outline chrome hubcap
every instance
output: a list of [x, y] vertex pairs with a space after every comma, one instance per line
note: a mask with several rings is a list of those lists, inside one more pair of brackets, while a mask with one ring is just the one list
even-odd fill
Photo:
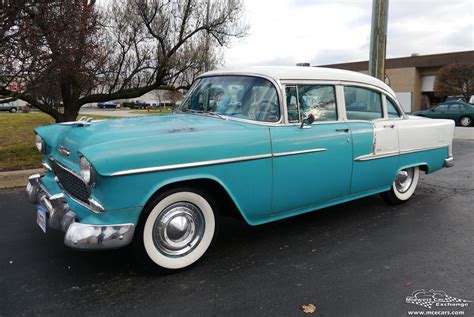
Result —
[[168, 256], [177, 257], [184, 256], [193, 250], [199, 243], [203, 237], [205, 224], [203, 215], [200, 209], [193, 204], [185, 202], [179, 202], [169, 206], [163, 210], [155, 221], [153, 228], [153, 236], [154, 244], [160, 252]]
[[398, 192], [403, 193], [407, 191], [410, 187], [413, 181], [414, 172], [414, 168], [409, 168], [411, 169], [402, 170], [399, 172], [395, 180], [395, 186]]
[[461, 119], [461, 125], [465, 126], [469, 126], [471, 121], [470, 118], [466, 117], [465, 117]]

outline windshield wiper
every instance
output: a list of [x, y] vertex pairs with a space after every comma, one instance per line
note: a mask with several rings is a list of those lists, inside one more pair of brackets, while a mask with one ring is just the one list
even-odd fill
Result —
[[216, 112], [208, 112], [208, 114], [215, 116], [221, 119], [226, 120], [226, 117], [225, 117], [220, 114]]
[[203, 115], [209, 115], [217, 117], [221, 119], [226, 120], [226, 117], [225, 117], [220, 114], [216, 112], [206, 112], [201, 110], [187, 109], [186, 110], [182, 110], [179, 112], [185, 113], [189, 113]]

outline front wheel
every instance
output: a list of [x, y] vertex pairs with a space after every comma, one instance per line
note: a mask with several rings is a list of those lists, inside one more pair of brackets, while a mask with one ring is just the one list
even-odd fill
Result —
[[471, 122], [471, 118], [467, 116], [462, 116], [464, 117], [461, 117], [459, 121], [460, 125], [464, 127], [468, 127], [470, 126], [472, 121]]
[[17, 112], [17, 108], [11, 108], [10, 111], [12, 113], [16, 113]]
[[419, 180], [419, 167], [412, 167], [399, 171], [394, 181], [390, 190], [381, 194], [382, 198], [388, 203], [392, 205], [395, 205], [404, 203], [410, 199], [415, 191]]
[[163, 194], [154, 199], [144, 211], [139, 224], [136, 237], [136, 247], [146, 254], [148, 258], [161, 268], [173, 270], [186, 268], [200, 259], [209, 248], [214, 237], [216, 225], [214, 204], [211, 199], [206, 193], [193, 189], [182, 189], [174, 190]]

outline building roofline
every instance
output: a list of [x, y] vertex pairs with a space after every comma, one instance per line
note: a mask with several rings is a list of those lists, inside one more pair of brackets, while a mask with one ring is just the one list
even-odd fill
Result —
[[[425, 55], [420, 55], [405, 57], [386, 59], [386, 69], [416, 67], [438, 67], [450, 64], [470, 64], [474, 63], [474, 49], [469, 51], [465, 51], [445, 53]], [[368, 61], [357, 61], [355, 62], [342, 63], [336, 64], [320, 65], [320, 67], [335, 68], [356, 71], [368, 71]]]

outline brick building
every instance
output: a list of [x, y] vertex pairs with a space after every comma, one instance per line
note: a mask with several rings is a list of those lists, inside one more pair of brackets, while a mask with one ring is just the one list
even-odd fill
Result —
[[[420, 55], [414, 54], [409, 57], [386, 59], [386, 81], [396, 93], [405, 111], [410, 112], [428, 108], [443, 100], [438, 100], [434, 95], [433, 90], [435, 77], [436, 73], [440, 68], [449, 64], [470, 64], [474, 63], [474, 51], [465, 51], [461, 52], [457, 52], [428, 55]], [[319, 65], [322, 67], [336, 68], [360, 72], [364, 73], [368, 73], [368, 61], [355, 62], [325, 65]]]

